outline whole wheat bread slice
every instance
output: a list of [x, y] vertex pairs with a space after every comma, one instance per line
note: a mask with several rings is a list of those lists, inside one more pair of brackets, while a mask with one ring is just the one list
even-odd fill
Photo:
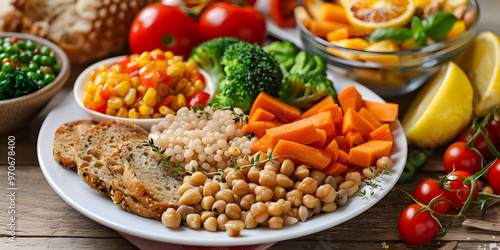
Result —
[[91, 129], [96, 123], [90, 120], [79, 120], [63, 124], [56, 132], [53, 147], [53, 155], [55, 160], [62, 166], [77, 171], [76, 156], [75, 157], [76, 152], [75, 147], [79, 140], [79, 137], [84, 134], [87, 130]]

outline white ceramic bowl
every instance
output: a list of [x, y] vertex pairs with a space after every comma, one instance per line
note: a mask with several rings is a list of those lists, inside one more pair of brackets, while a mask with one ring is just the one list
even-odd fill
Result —
[[0, 100], [0, 116], [2, 120], [0, 123], [0, 134], [4, 134], [13, 130], [19, 127], [24, 123], [28, 122], [32, 118], [43, 108], [66, 82], [69, 76], [71, 66], [68, 58], [64, 51], [57, 45], [43, 38], [21, 33], [0, 33], [0, 39], [8, 37], [17, 37], [23, 40], [30, 40], [39, 45], [50, 47], [55, 52], [60, 70], [60, 71], [54, 81], [42, 88], [29, 94], [14, 98], [4, 100]]
[[[85, 85], [88, 82], [90, 73], [98, 69], [102, 65], [106, 65], [110, 66], [116, 62], [123, 60], [127, 56], [119, 56], [100, 61], [92, 65], [87, 68], [80, 74], [76, 80], [73, 90], [74, 95], [75, 99], [79, 106], [91, 116], [94, 121], [99, 122], [103, 122], [112, 120], [116, 120], [127, 121], [133, 122], [138, 125], [149, 131], [152, 125], [159, 123], [163, 118], [144, 119], [139, 119], [125, 118], [107, 115], [102, 113], [91, 110], [85, 107], [82, 102], [86, 92]], [[206, 83], [204, 91], [210, 94], [210, 99], [215, 95], [216, 87], [208, 73], [202, 69], [198, 69], [201, 74], [205, 77]]]

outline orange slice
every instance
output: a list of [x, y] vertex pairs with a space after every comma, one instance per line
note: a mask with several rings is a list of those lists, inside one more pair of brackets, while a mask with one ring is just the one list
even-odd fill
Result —
[[350, 0], [345, 8], [346, 8], [346, 16], [349, 22], [356, 28], [370, 35], [375, 29], [380, 28], [401, 27], [407, 24], [411, 19], [414, 14], [416, 5], [413, 0]]

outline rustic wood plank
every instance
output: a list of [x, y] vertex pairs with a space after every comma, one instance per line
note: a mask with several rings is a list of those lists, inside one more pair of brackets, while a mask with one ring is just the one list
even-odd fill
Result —
[[[389, 241], [367, 242], [337, 241], [295, 241], [278, 242], [269, 249], [278, 250], [301, 249], [426, 249], [437, 249], [449, 242], [437, 241], [433, 241], [423, 246], [411, 246], [405, 243]], [[466, 241], [468, 242], [458, 242], [456, 249], [464, 250], [468, 249], [472, 250], [483, 249], [494, 249], [500, 247], [500, 244], [492, 242]]]
[[123, 238], [66, 238], [44, 237], [18, 237], [15, 242], [2, 242], [2, 249], [114, 249], [126, 250], [128, 249], [132, 250], [139, 249], [127, 240]]

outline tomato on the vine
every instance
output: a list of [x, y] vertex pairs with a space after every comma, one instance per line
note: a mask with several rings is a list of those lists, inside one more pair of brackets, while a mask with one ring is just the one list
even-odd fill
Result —
[[496, 160], [493, 164], [489, 169], [487, 173], [487, 179], [489, 186], [491, 186], [493, 190], [496, 194], [500, 194], [500, 160]]
[[[473, 147], [477, 149], [486, 159], [490, 159], [493, 155], [489, 148], [487, 143], [484, 137], [480, 135], [478, 135], [475, 140], [473, 144]], [[458, 141], [469, 142], [472, 138], [474, 136], [474, 132], [469, 131], [469, 129], [464, 129], [466, 130], [462, 131], [458, 138]], [[491, 132], [488, 128], [484, 128], [483, 133], [488, 136], [487, 137], [490, 142], [494, 145], [495, 145], [495, 137], [492, 131]]]
[[212, 5], [203, 11], [198, 22], [199, 31], [204, 39], [208, 40], [220, 37], [235, 37], [250, 43], [257, 43], [262, 45], [266, 37], [266, 22], [264, 17], [261, 13], [250, 6], [239, 6], [228, 3], [220, 2]]
[[147, 6], [140, 11], [134, 19], [131, 25], [129, 33], [129, 46], [132, 53], [140, 54], [145, 51], [151, 51], [158, 48], [164, 51], [171, 51], [177, 55], [181, 55], [187, 58], [191, 52], [192, 48], [201, 42], [198, 35], [197, 26], [196, 22], [188, 15], [182, 11], [176, 6], [170, 6], [166, 5], [161, 2], [157, 2]]
[[[465, 171], [457, 170], [459, 171], [454, 171], [446, 177], [450, 180], [446, 183], [453, 191], [448, 191], [450, 196], [449, 196], [456, 209], [460, 210], [465, 204], [469, 196], [472, 191], [472, 183], [465, 185], [463, 184], [464, 180], [461, 176], [468, 177], [472, 175]], [[478, 191], [477, 184], [474, 192], [472, 200], [477, 200]]]
[[437, 213], [441, 214], [445, 214], [449, 209], [451, 204], [450, 196], [449, 198], [449, 193], [439, 187], [438, 181], [431, 179], [427, 179], [429, 180], [425, 180], [418, 185], [413, 194], [413, 197], [420, 202], [428, 206], [431, 200], [439, 200], [443, 199], [449, 201], [441, 201], [434, 204], [431, 208]]
[[500, 121], [494, 121], [496, 120], [492, 118], [489, 122], [488, 125], [489, 130], [494, 134], [496, 141], [500, 141]]
[[460, 141], [452, 144], [448, 147], [443, 157], [443, 164], [446, 174], [448, 174], [455, 170], [462, 170], [474, 174], [482, 169], [481, 160], [481, 156], [474, 151], [467, 148], [466, 142]]
[[429, 211], [423, 211], [418, 214], [416, 214], [422, 207], [417, 204], [412, 204], [407, 207], [401, 214], [399, 218], [398, 225], [399, 232], [404, 241], [410, 244], [415, 245], [423, 245], [428, 243], [435, 238], [438, 232], [439, 228], [439, 224], [431, 215]]

